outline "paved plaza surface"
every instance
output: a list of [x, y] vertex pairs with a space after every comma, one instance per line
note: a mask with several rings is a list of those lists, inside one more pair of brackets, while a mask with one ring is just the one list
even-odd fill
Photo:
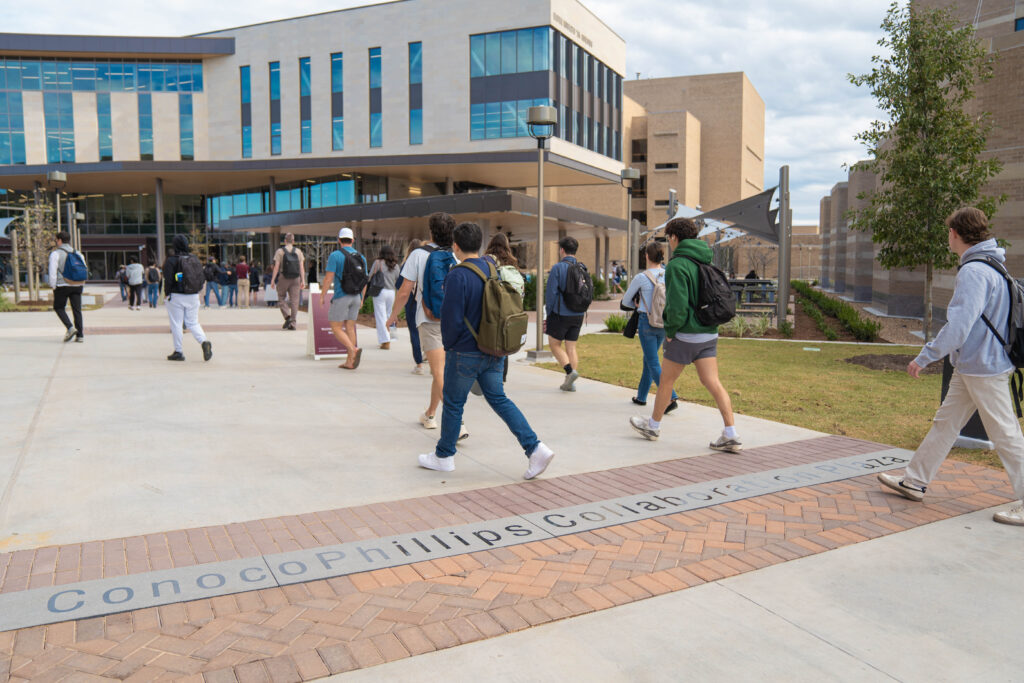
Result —
[[416, 454], [430, 451], [439, 435], [418, 425], [431, 380], [414, 374], [405, 329], [390, 351], [378, 350], [373, 329], [359, 329], [365, 353], [356, 373], [305, 357], [306, 331], [285, 332], [274, 308], [201, 310], [215, 356], [208, 363], [186, 335], [184, 364], [163, 360], [171, 350], [164, 309], [130, 311], [116, 300], [86, 316], [86, 343], [64, 345], [53, 313], [3, 314], [0, 323], [0, 680], [308, 680], [332, 676], [355, 680], [708, 680], [1023, 680], [1018, 618], [1024, 605], [1016, 577], [1024, 557], [1021, 530], [991, 522], [991, 508], [1011, 501], [1011, 489], [1003, 472], [947, 461], [922, 505], [880, 491], [874, 474], [902, 467], [910, 452], [739, 415], [745, 452], [730, 456], [705, 448], [721, 427], [717, 410], [686, 404], [665, 419], [659, 442], [645, 442], [628, 429], [631, 390], [581, 379], [576, 393], [559, 392], [560, 375], [514, 360], [507, 390], [556, 457], [544, 476], [524, 483], [525, 460], [514, 439], [481, 398], [470, 397], [454, 473], [431, 472], [416, 467]]

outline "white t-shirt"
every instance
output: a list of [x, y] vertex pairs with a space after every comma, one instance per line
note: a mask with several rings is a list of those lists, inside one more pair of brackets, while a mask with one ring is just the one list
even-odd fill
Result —
[[[427, 260], [431, 252], [426, 249], [418, 248], [411, 252], [401, 270], [401, 277], [405, 280], [416, 283], [416, 321], [417, 327], [425, 322], [429, 322], [422, 305], [422, 284]], [[435, 243], [428, 243], [432, 247], [437, 247]]]

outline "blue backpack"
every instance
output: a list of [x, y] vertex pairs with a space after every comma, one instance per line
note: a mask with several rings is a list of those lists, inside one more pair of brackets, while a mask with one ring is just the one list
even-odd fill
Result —
[[64, 266], [61, 272], [61, 276], [64, 280], [66, 284], [73, 286], [83, 283], [88, 279], [88, 270], [84, 261], [77, 252], [72, 251], [67, 253]]
[[456, 260], [451, 250], [442, 248], [430, 253], [425, 266], [422, 287], [422, 298], [423, 306], [434, 320], [439, 319], [444, 296], [444, 282], [449, 272], [456, 264]]

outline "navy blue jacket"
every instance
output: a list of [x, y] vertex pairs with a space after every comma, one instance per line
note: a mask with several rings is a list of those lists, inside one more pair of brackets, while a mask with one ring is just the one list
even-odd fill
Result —
[[[467, 318], [475, 332], [479, 328], [482, 311], [482, 299], [484, 282], [478, 275], [467, 268], [453, 267], [445, 278], [445, 292], [440, 315], [443, 346], [446, 351], [473, 352], [479, 351], [476, 341], [462, 318]], [[472, 258], [465, 261], [476, 265], [484, 274], [488, 273], [488, 263], [482, 258]]]

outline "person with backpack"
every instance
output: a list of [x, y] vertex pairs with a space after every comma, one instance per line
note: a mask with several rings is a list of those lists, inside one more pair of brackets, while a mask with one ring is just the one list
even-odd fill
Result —
[[[506, 234], [499, 232], [492, 237], [485, 252], [485, 257], [495, 264], [499, 277], [502, 281], [510, 283], [521, 298], [525, 296], [525, 281], [522, 274], [518, 268], [518, 261], [512, 253], [510, 244]], [[508, 356], [504, 357], [502, 382], [507, 380], [508, 369], [509, 365]], [[472, 391], [481, 396], [479, 384], [475, 384]]]
[[[452, 216], [443, 212], [434, 212], [428, 219], [431, 241], [416, 248], [408, 256], [400, 274], [404, 280], [396, 296], [397, 301], [404, 301], [412, 292], [417, 302], [415, 319], [422, 352], [430, 366], [432, 381], [428, 407], [418, 418], [424, 429], [437, 429], [439, 425], [435, 415], [441, 403], [445, 372], [445, 354], [442, 340], [440, 315], [443, 298], [444, 279], [455, 261], [451, 248], [455, 223]], [[386, 323], [388, 328], [396, 323], [398, 313], [394, 308]], [[460, 438], [468, 438], [468, 433], [463, 429]]]
[[250, 304], [250, 283], [249, 274], [250, 268], [246, 261], [246, 255], [241, 255], [239, 261], [235, 266], [237, 289], [237, 303], [240, 308], [249, 308]]
[[121, 264], [116, 272], [115, 278], [118, 283], [122, 302], [128, 301], [128, 278], [126, 266], [125, 264]]
[[162, 277], [161, 270], [153, 261], [146, 270], [146, 279], [147, 301], [150, 308], [156, 308], [159, 300], [159, 295]]
[[144, 286], [145, 274], [144, 268], [139, 262], [137, 256], [133, 255], [129, 257], [129, 264], [126, 270], [128, 279], [129, 293], [129, 310], [141, 310], [142, 292]]
[[[398, 298], [404, 281], [400, 274], [396, 282], [396, 303], [405, 310], [406, 318], [406, 328], [409, 335], [413, 359], [415, 364], [411, 374], [425, 375], [426, 371], [423, 365], [424, 361], [418, 333], [416, 313], [417, 303], [415, 293], [411, 292], [404, 298]], [[421, 239], [415, 238], [409, 242], [406, 260], [400, 265], [400, 272], [404, 268], [409, 256], [421, 246]], [[393, 307], [392, 312], [398, 310]]]
[[[328, 258], [323, 285], [320, 295], [320, 305], [325, 307], [329, 289], [333, 289], [328, 315], [331, 331], [340, 344], [347, 350], [346, 362], [338, 366], [344, 369], [355, 370], [360, 364], [362, 349], [358, 347], [356, 335], [356, 322], [368, 282], [366, 258], [352, 246], [354, 239], [353, 231], [347, 227], [342, 227], [338, 235], [338, 247]], [[333, 274], [333, 288], [330, 279]]]
[[[718, 323], [702, 321], [702, 306], [711, 292], [702, 291], [707, 283], [704, 269], [716, 269], [711, 265], [713, 254], [709, 244], [697, 238], [700, 229], [690, 218], [674, 218], [665, 225], [671, 257], [665, 272], [666, 302], [663, 314], [665, 336], [664, 357], [660, 380], [651, 416], [632, 416], [629, 424], [645, 438], [653, 441], [659, 438], [661, 421], [672, 401], [674, 383], [686, 366], [693, 363], [701, 382], [714, 399], [723, 419], [724, 427], [722, 434], [708, 446], [713, 450], [736, 453], [743, 448], [736, 430], [731, 398], [719, 380], [717, 359]], [[723, 273], [722, 278], [729, 301], [734, 301]]]
[[274, 259], [274, 266], [271, 282], [275, 284], [280, 308], [284, 321], [282, 329], [295, 331], [297, 314], [300, 303], [300, 293], [305, 284], [304, 276], [305, 270], [303, 251], [294, 246], [294, 237], [293, 233], [286, 233], [284, 240], [284, 245], [275, 252]]
[[249, 276], [251, 299], [251, 303], [254, 307], [258, 302], [258, 295], [261, 279], [261, 266], [259, 261], [254, 261], [249, 270]]
[[908, 374], [916, 379], [926, 366], [948, 356], [954, 368], [947, 393], [933, 420], [932, 427], [915, 452], [902, 477], [885, 473], [877, 475], [881, 485], [919, 503], [963, 428], [975, 412], [979, 413], [987, 435], [993, 442], [1018, 500], [1009, 509], [995, 512], [993, 521], [1024, 527], [1024, 435], [1016, 416], [1008, 381], [1015, 369], [1016, 337], [1024, 332], [1019, 326], [1024, 309], [1018, 284], [1005, 272], [1005, 253], [991, 233], [985, 213], [973, 206], [955, 211], [947, 220], [949, 249], [959, 257], [959, 268], [952, 297], [946, 310], [946, 324], [907, 367]]
[[[82, 253], [73, 249], [70, 244], [70, 233], [62, 230], [55, 235], [55, 249], [49, 253], [48, 268], [49, 282], [53, 291], [53, 309], [67, 330], [62, 341], [67, 342], [74, 338], [77, 343], [84, 343], [84, 337], [81, 300], [84, 283], [89, 276]], [[74, 324], [67, 316], [66, 307], [70, 300]]]
[[218, 307], [224, 306], [220, 284], [220, 274], [222, 269], [217, 262], [217, 259], [211, 255], [204, 267], [204, 275], [206, 284], [206, 288], [204, 296], [204, 308], [209, 308], [209, 299], [211, 291], [213, 292], [217, 301]]
[[[460, 262], [448, 275], [440, 313], [445, 362], [441, 434], [433, 452], [419, 455], [418, 462], [423, 468], [445, 472], [453, 471], [456, 446], [463, 432], [462, 421], [465, 403], [473, 383], [478, 382], [489, 405], [515, 435], [529, 462], [523, 478], [532, 479], [546, 470], [555, 453], [540, 441], [519, 409], [505, 394], [501, 376], [502, 359], [511, 348], [490, 348], [505, 345], [495, 335], [495, 323], [502, 317], [500, 300], [488, 295], [487, 286], [495, 282], [499, 295], [506, 283], [500, 283], [494, 263], [479, 256], [483, 231], [474, 223], [461, 223], [454, 231], [454, 255]], [[516, 296], [518, 311], [505, 311], [521, 317], [517, 328], [525, 339], [526, 322], [520, 299]]]
[[199, 295], [206, 280], [205, 270], [195, 255], [191, 253], [187, 236], [183, 234], [175, 234], [172, 244], [175, 253], [167, 258], [163, 266], [166, 299], [165, 304], [167, 310], [174, 349], [173, 353], [166, 357], [170, 361], [184, 361], [183, 346], [183, 324], [201, 346], [205, 362], [212, 358], [212, 345], [198, 321]]
[[[632, 403], [643, 406], [647, 404], [647, 398], [652, 382], [661, 385], [661, 365], [659, 359], [659, 351], [665, 340], [663, 315], [666, 297], [664, 261], [664, 249], [660, 243], [652, 241], [643, 248], [648, 268], [634, 277], [622, 298], [623, 302], [637, 300], [638, 321], [637, 332], [643, 355], [643, 368], [636, 395], [632, 399]], [[676, 391], [672, 390], [671, 401], [664, 412], [671, 412], [678, 407]]]
[[579, 376], [578, 365], [577, 342], [586, 312], [593, 299], [593, 283], [586, 266], [575, 258], [579, 243], [575, 238], [567, 236], [558, 240], [560, 261], [549, 271], [545, 292], [546, 317], [544, 323], [544, 330], [548, 337], [551, 351], [567, 375], [560, 387], [562, 391], [575, 391], [575, 383]]
[[378, 342], [382, 350], [389, 350], [392, 339], [391, 328], [385, 325], [394, 308], [396, 289], [396, 283], [400, 275], [397, 256], [394, 249], [391, 245], [386, 244], [382, 247], [369, 272], [368, 295], [372, 297]]

